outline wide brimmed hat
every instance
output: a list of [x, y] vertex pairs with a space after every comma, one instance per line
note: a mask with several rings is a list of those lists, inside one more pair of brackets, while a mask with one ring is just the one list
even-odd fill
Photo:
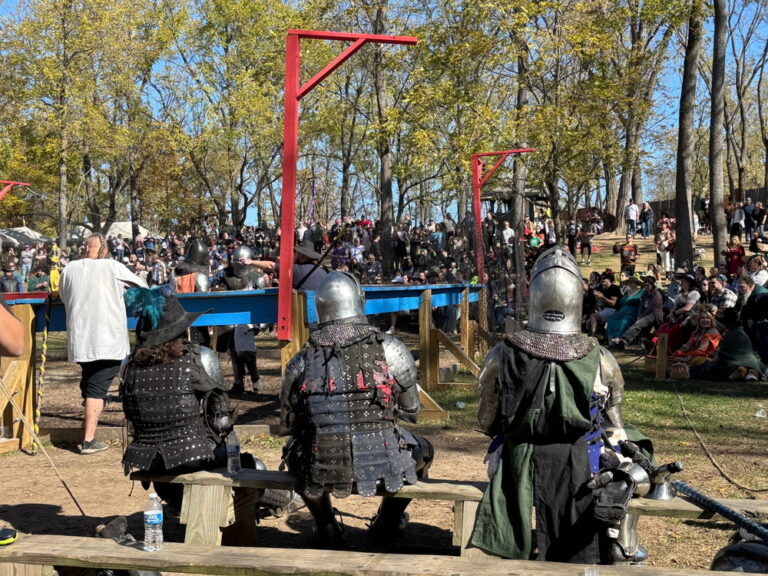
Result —
[[139, 346], [154, 346], [168, 342], [184, 335], [188, 329], [197, 318], [211, 311], [211, 309], [201, 312], [190, 313], [185, 310], [177, 298], [173, 295], [164, 296], [159, 291], [142, 288], [129, 288], [124, 295], [127, 306], [139, 315], [136, 331], [136, 341]]
[[321, 254], [314, 250], [314, 247], [312, 243], [305, 242], [296, 245], [294, 249], [296, 253], [300, 254], [311, 260], [319, 260], [322, 256]]
[[631, 282], [637, 284], [635, 285], [641, 286], [644, 282], [643, 278], [638, 274], [635, 274], [631, 276], [624, 282], [628, 283]]
[[687, 273], [683, 273], [685, 274], [675, 274], [676, 278], [679, 279], [685, 279], [689, 281], [689, 283], [693, 286], [697, 285], [697, 283], [696, 279], [694, 275]]

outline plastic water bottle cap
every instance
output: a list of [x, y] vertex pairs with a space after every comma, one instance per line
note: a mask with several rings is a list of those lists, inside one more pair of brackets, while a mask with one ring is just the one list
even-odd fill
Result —
[[768, 417], [768, 415], [766, 412], [766, 410], [761, 408], [761, 409], [756, 412], [756, 417], [760, 418], [764, 418]]

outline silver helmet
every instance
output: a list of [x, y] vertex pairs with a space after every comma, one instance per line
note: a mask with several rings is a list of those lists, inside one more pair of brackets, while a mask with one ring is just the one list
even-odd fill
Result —
[[581, 332], [581, 324], [583, 297], [582, 276], [578, 265], [575, 260], [562, 246], [557, 245], [542, 253], [537, 259], [530, 273], [530, 294], [528, 330], [543, 333], [572, 334]]
[[231, 258], [232, 266], [234, 275], [239, 278], [243, 278], [247, 276], [249, 271], [249, 266], [248, 266], [239, 262], [244, 258], [253, 259], [253, 252], [251, 248], [245, 245], [239, 245], [233, 250]]
[[333, 271], [322, 280], [315, 292], [315, 302], [319, 324], [365, 315], [364, 306], [365, 300], [363, 291], [358, 281], [351, 274]]

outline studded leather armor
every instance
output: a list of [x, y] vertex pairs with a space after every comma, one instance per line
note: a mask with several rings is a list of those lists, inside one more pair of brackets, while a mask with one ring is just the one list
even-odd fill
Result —
[[396, 492], [406, 483], [417, 482], [414, 460], [408, 450], [407, 441], [395, 423], [395, 414], [399, 411], [398, 400], [403, 391], [387, 365], [381, 333], [366, 324], [326, 326], [313, 334], [300, 355], [301, 371], [284, 392], [284, 401], [290, 405], [293, 439], [287, 448], [286, 458], [289, 468], [297, 477], [297, 491], [315, 499], [326, 490], [339, 498], [349, 495], [355, 483], [360, 496], [374, 496], [380, 480], [388, 492]]
[[206, 426], [200, 399], [205, 391], [215, 389], [218, 384], [205, 372], [198, 345], [189, 344], [187, 353], [171, 362], [159, 364], [143, 364], [129, 361], [123, 381], [123, 406], [126, 417], [133, 425], [133, 440], [123, 456], [123, 466], [148, 470], [156, 456], [161, 456], [165, 470], [188, 464], [198, 464], [212, 458], [217, 439]]

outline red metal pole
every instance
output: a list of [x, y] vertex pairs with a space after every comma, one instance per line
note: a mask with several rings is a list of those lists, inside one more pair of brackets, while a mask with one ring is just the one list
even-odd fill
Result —
[[[291, 298], [293, 282], [293, 270], [296, 181], [296, 172], [298, 156], [297, 143], [298, 136], [299, 100], [309, 92], [367, 42], [410, 45], [418, 43], [416, 37], [408, 37], [298, 30], [288, 30], [286, 46], [285, 107], [284, 140], [283, 145], [283, 183], [281, 205], [281, 233], [277, 336], [279, 340], [291, 340]], [[300, 38], [354, 42], [303, 86], [300, 85]]]
[[474, 233], [478, 274], [478, 281], [484, 284], [484, 265], [485, 255], [482, 231], [481, 204], [481, 183], [483, 164], [481, 159], [476, 155], [472, 155], [472, 177], [473, 199], [473, 210], [475, 218], [475, 229]]
[[[476, 253], [478, 273], [478, 279], [480, 283], [484, 283], [484, 265], [485, 255], [482, 232], [481, 201], [481, 188], [506, 159], [510, 155], [536, 151], [532, 148], [518, 149], [503, 151], [472, 154], [471, 159], [473, 198], [473, 208], [475, 219], [475, 235]], [[483, 163], [481, 158], [490, 156], [501, 156], [487, 174], [483, 175]]]
[[289, 33], [286, 43], [285, 114], [283, 152], [283, 182], [281, 204], [281, 224], [278, 316], [277, 337], [281, 340], [290, 340], [291, 328], [291, 303], [293, 280], [294, 238], [297, 150], [299, 102], [298, 98], [300, 62], [300, 37]]
[[0, 201], [14, 186], [30, 186], [30, 184], [21, 182], [9, 181], [0, 180], [0, 184], [7, 184], [0, 192]]

